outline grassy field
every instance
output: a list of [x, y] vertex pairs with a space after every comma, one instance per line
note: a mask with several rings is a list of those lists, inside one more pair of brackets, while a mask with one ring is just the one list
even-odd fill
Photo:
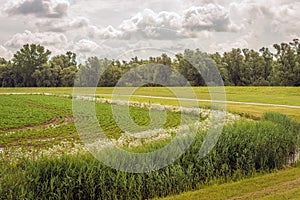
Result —
[[[199, 129], [197, 133], [199, 138], [186, 153], [172, 165], [159, 171], [138, 175], [117, 172], [99, 164], [95, 159], [88, 155], [77, 134], [72, 111], [72, 99], [68, 97], [36, 95], [28, 94], [33, 93], [72, 94], [72, 88], [0, 88], [0, 99], [0, 194], [5, 199], [23, 198], [34, 199], [42, 196], [46, 199], [55, 196], [69, 199], [98, 197], [104, 199], [146, 199], [166, 196], [192, 190], [201, 189], [193, 192], [184, 193], [178, 196], [170, 196], [168, 199], [296, 199], [300, 194], [300, 182], [297, 176], [300, 171], [300, 167], [293, 168], [262, 176], [258, 174], [285, 168], [290, 163], [291, 153], [295, 153], [299, 145], [299, 124], [282, 115], [274, 113], [263, 114], [268, 111], [282, 112], [300, 123], [300, 109], [275, 106], [267, 106], [227, 104], [228, 110], [244, 117], [261, 120], [255, 121], [237, 118], [226, 125], [218, 143], [209, 156], [199, 161], [197, 153], [202, 144], [205, 130]], [[115, 120], [109, 103], [97, 103], [95, 109], [97, 118], [106, 135], [112, 139], [124, 149], [138, 153], [149, 152], [166, 145], [172, 137], [156, 139], [146, 142], [126, 140], [126, 145], [118, 143], [120, 137], [124, 142], [124, 131], [132, 133], [162, 128], [167, 129], [176, 129], [181, 124], [189, 124], [194, 117], [188, 113], [182, 115], [178, 112], [170, 111], [164, 116], [160, 110], [154, 110], [154, 119], [150, 119], [148, 109], [141, 106], [131, 106], [129, 110], [130, 116], [139, 128], [124, 123], [122, 128]], [[227, 100], [241, 102], [251, 102], [273, 104], [282, 104], [294, 106], [300, 106], [300, 88], [270, 87], [226, 87]], [[136, 90], [130, 100], [151, 104], [155, 103], [178, 106], [178, 101], [169, 99], [152, 99], [138, 95], [150, 96], [175, 97], [169, 89], [148, 87]], [[98, 88], [96, 93], [98, 97], [110, 98], [114, 88]], [[210, 100], [207, 88], [193, 88], [199, 99]], [[174, 88], [180, 92], [182, 98], [193, 98], [184, 88]], [[124, 94], [128, 93], [128, 88], [122, 88], [117, 94]], [[121, 114], [126, 112], [126, 107], [117, 105]], [[199, 102], [201, 107], [210, 107], [209, 103]], [[126, 121], [125, 116], [120, 115], [119, 121]], [[257, 177], [234, 182], [253, 175]], [[82, 115], [78, 120], [83, 120], [88, 116]], [[117, 99], [125, 99], [125, 96], [117, 96]], [[84, 175], [83, 171], [90, 171], [88, 175]], [[94, 190], [101, 186], [100, 192]], [[25, 93], [16, 95], [7, 93]], [[207, 119], [200, 117], [200, 121]], [[185, 101], [188, 106], [190, 101]]]
[[[300, 87], [225, 87], [226, 97], [228, 101], [254, 102], [261, 103], [279, 104], [294, 105], [300, 105]], [[0, 93], [21, 92], [45, 92], [61, 94], [72, 94], [74, 88], [0, 88]], [[135, 91], [134, 95], [158, 96], [167, 97], [176, 97], [168, 88], [152, 87], [143, 87]], [[209, 91], [207, 87], [194, 87], [193, 89], [196, 95], [199, 99], [210, 99]], [[112, 94], [114, 90], [114, 87], [108, 88], [100, 88], [102, 87], [96, 89], [96, 94], [100, 95], [103, 94]], [[179, 92], [181, 97], [189, 98], [194, 96], [192, 94], [188, 93], [186, 89], [182, 88], [176, 88], [175, 86], [175, 90]], [[121, 88], [119, 91], [124, 94], [128, 93], [128, 88]]]
[[[250, 102], [272, 104], [280, 104], [296, 106], [300, 106], [300, 87], [225, 87], [226, 94], [226, 98], [228, 101], [245, 102]], [[300, 122], [300, 109], [289, 108], [272, 106], [238, 105], [228, 103], [226, 104], [228, 111], [235, 113], [243, 114], [245, 116], [250, 116], [254, 118], [260, 118], [264, 112], [269, 111], [281, 112]], [[31, 93], [36, 92], [40, 92], [62, 94], [72, 94], [73, 90], [72, 88], [0, 88], [0, 93], [21, 92], [27, 92]], [[144, 88], [140, 88], [134, 92], [134, 95], [156, 96], [167, 97], [176, 97], [168, 88], [158, 88], [146, 87]], [[148, 102], [172, 105], [178, 105], [178, 101], [174, 100], [154, 99], [150, 99], [136, 96], [129, 99], [142, 102]], [[206, 87], [195, 87], [193, 89], [198, 99], [210, 100], [210, 95]], [[109, 98], [113, 92], [114, 88], [97, 88], [96, 95]], [[186, 89], [182, 88], [174, 88], [174, 90], [179, 91], [180, 97], [187, 98], [195, 97], [192, 94], [188, 93]], [[128, 88], [120, 88], [117, 93], [128, 94]], [[209, 107], [211, 103], [203, 103], [199, 102], [199, 105], [203, 107]], [[123, 99], [120, 97], [116, 96], [115, 98]], [[187, 101], [186, 105], [188, 105]]]

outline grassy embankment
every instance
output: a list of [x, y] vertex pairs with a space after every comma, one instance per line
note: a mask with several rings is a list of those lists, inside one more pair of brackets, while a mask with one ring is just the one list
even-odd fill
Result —
[[175, 196], [171, 196], [161, 200], [180, 200], [184, 199], [195, 200], [220, 200], [229, 199], [233, 200], [240, 199], [251, 199], [274, 200], [283, 200], [287, 199], [292, 200], [298, 200], [300, 196], [300, 180], [299, 176], [300, 172], [300, 166], [291, 169], [287, 169], [269, 174], [265, 175], [261, 175], [256, 177], [242, 180], [236, 182], [232, 182], [223, 184], [214, 184], [207, 186], [205, 186], [200, 190], [185, 193]]

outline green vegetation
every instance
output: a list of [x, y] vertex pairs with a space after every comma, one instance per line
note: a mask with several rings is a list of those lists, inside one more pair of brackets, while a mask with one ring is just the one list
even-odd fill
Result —
[[[1, 163], [0, 196], [5, 199], [23, 198], [30, 199], [47, 199], [52, 198], [63, 199], [145, 199], [170, 195], [199, 188], [202, 184], [208, 184], [212, 181], [226, 181], [235, 180], [252, 175], [258, 172], [267, 172], [277, 169], [281, 169], [293, 159], [295, 159], [298, 152], [299, 124], [292, 121], [287, 117], [277, 113], [267, 113], [261, 122], [239, 122], [235, 124], [226, 126], [215, 148], [204, 159], [199, 159], [199, 152], [205, 133], [199, 132], [194, 142], [184, 155], [171, 165], [158, 171], [141, 174], [133, 174], [117, 171], [104, 166], [89, 154], [83, 153], [58, 157], [51, 156], [34, 159], [20, 159], [13, 162], [3, 158]], [[178, 145], [185, 140], [179, 140]]]
[[1, 95], [0, 107], [2, 107], [0, 127], [0, 147], [10, 147], [14, 146], [33, 147], [31, 148], [38, 147], [49, 146], [54, 145], [51, 143], [56, 143], [63, 139], [77, 138], [75, 128], [71, 122], [72, 116], [71, 99], [57, 97], [53, 96], [33, 95]]
[[[282, 104], [296, 106], [300, 106], [300, 87], [225, 87], [226, 93], [226, 97], [228, 101], [247, 102], [251, 102], [273, 104]], [[300, 114], [299, 109], [274, 106], [240, 105], [238, 105], [227, 103], [227, 107], [228, 111], [257, 119], [261, 117], [263, 113], [270, 111], [280, 112], [287, 115], [300, 123]], [[10, 93], [14, 92], [19, 93], [25, 92], [30, 93], [42, 93], [65, 94], [71, 95], [74, 89], [70, 88], [0, 88], [0, 93]], [[135, 91], [134, 95], [156, 96], [167, 97], [175, 97], [173, 93], [169, 89], [161, 87], [142, 87]], [[151, 99], [143, 97], [135, 97], [137, 96], [129, 98], [134, 101], [157, 103], [169, 105], [178, 105], [178, 100], [156, 99]], [[207, 87], [192, 87], [199, 100], [203, 99], [210, 100], [209, 92]], [[96, 95], [102, 97], [109, 98], [113, 92], [114, 88], [97, 88]], [[174, 88], [179, 91], [180, 97], [187, 98], [195, 98], [183, 88]], [[119, 88], [118, 90], [122, 94], [128, 94], [128, 88]], [[201, 103], [200, 101], [199, 105], [205, 107], [209, 107], [211, 103]], [[113, 98], [122, 99], [122, 96], [114, 96]]]
[[[273, 53], [267, 48], [263, 47], [258, 52], [254, 50], [238, 48], [220, 55], [219, 53], [211, 54], [200, 52], [199, 49], [195, 50], [186, 49], [183, 53], [176, 54], [173, 60], [167, 54], [163, 54], [159, 57], [150, 57], [146, 60], [135, 57], [128, 61], [101, 59], [94, 57], [88, 58], [85, 64], [76, 64], [76, 53], [68, 52], [64, 55], [56, 55], [50, 59], [51, 52], [40, 45], [32, 44], [27, 44], [14, 54], [13, 59], [8, 61], [0, 57], [0, 87], [64, 87], [73, 86], [75, 78], [77, 72], [80, 72], [80, 86], [101, 86], [106, 87], [117, 86], [158, 86], [162, 85], [173, 86], [186, 86], [189, 84], [193, 86], [204, 86], [209, 83], [221, 84], [218, 78], [218, 70], [226, 86], [300, 86], [300, 44], [298, 39], [294, 39], [291, 43], [274, 44], [274, 48], [277, 53]], [[130, 76], [117, 83], [130, 70], [136, 70]], [[100, 81], [98, 83], [98, 75], [102, 74]], [[171, 68], [163, 68], [164, 64]], [[212, 66], [216, 66], [215, 70]]]
[[[267, 103], [271, 104], [275, 104], [296, 105], [300, 106], [300, 87], [225, 87], [226, 97], [227, 101], [248, 102]], [[67, 87], [59, 88], [50, 88], [0, 88], [0, 93], [42, 93], [65, 94], [71, 95], [73, 91], [73, 88], [65, 88]], [[169, 88], [161, 87], [141, 87], [135, 91], [134, 95], [156, 96], [167, 97], [176, 97]], [[204, 99], [208, 100], [211, 98], [207, 87], [193, 87], [196, 96], [200, 99]], [[112, 87], [98, 87], [96, 90], [96, 95], [100, 96], [107, 95], [107, 97], [113, 94], [114, 88]], [[180, 97], [185, 98], [192, 98], [193, 96], [185, 88], [175, 87], [173, 88], [180, 93]], [[124, 87], [122, 88], [118, 88], [121, 94], [128, 94], [129, 88]], [[156, 101], [153, 99], [146, 99], [151, 102]]]
[[[0, 146], [27, 146], [40, 146], [46, 142], [41, 143], [40, 139], [44, 139], [55, 138], [60, 140], [66, 138], [78, 139], [72, 119], [72, 99], [52, 96], [34, 95], [1, 95], [0, 107], [3, 109], [0, 115], [1, 119], [0, 124]], [[135, 128], [125, 123], [123, 127], [119, 127], [113, 115], [111, 105], [102, 103], [104, 104], [96, 104], [96, 115], [101, 127], [109, 138], [118, 139], [124, 131], [133, 133], [138, 132], [145, 131], [149, 129], [168, 128], [175, 128], [181, 124], [187, 124], [193, 122], [193, 117], [184, 114], [172, 112], [167, 112], [166, 118], [165, 122], [161, 111], [153, 111], [153, 121], [149, 127], [150, 119], [148, 110], [140, 108], [132, 107], [129, 108], [130, 115], [134, 122], [139, 125]], [[124, 116], [119, 114], [125, 114], [127, 107], [123, 106], [116, 106], [119, 116], [119, 121], [124, 121]], [[49, 129], [47, 125], [55, 127]]]
[[[300, 105], [299, 99], [300, 97], [300, 87], [225, 87], [227, 101], [253, 102], [264, 103], [277, 104], [296, 105]], [[0, 88], [0, 94], [3, 93], [43, 93], [66, 94], [72, 94], [74, 88], [50, 88]], [[176, 97], [168, 88], [162, 87], [142, 87], [135, 91], [134, 95], [156, 96], [167, 97]], [[193, 87], [196, 96], [200, 99], [209, 99], [211, 98], [207, 87]], [[96, 90], [96, 94], [100, 96], [104, 94], [109, 95], [113, 94], [114, 87], [98, 87]], [[185, 88], [181, 87], [172, 87], [177, 91], [179, 91], [180, 97], [185, 98], [192, 98], [193, 96]], [[129, 89], [129, 88], [124, 87], [122, 88], [118, 88], [121, 94], [127, 94]]]
[[[247, 107], [249, 116], [259, 111], [261, 121], [243, 120], [224, 127], [222, 134], [215, 148], [204, 159], [199, 159], [199, 151], [206, 133], [199, 129], [196, 139], [187, 152], [171, 165], [158, 171], [141, 174], [134, 174], [117, 171], [107, 167], [100, 163], [84, 149], [76, 132], [72, 116], [72, 100], [66, 97], [39, 95], [21, 94], [17, 95], [1, 95], [0, 105], [6, 118], [1, 117], [0, 136], [0, 195], [2, 199], [79, 199], [143, 199], [164, 197], [202, 188], [203, 190], [186, 193], [174, 198], [201, 199], [212, 197], [216, 199], [233, 198], [271, 198], [278, 197], [272, 192], [278, 189], [279, 197], [296, 198], [294, 194], [299, 193], [298, 189], [299, 183], [295, 178], [298, 168], [281, 172], [277, 175], [266, 175], [263, 179], [259, 177], [241, 182], [215, 186], [210, 185], [216, 183], [225, 183], [235, 181], [284, 168], [292, 162], [298, 160], [300, 124], [283, 115], [273, 112], [262, 113], [269, 110], [283, 109], [287, 112], [286, 108], [251, 106]], [[297, 101], [298, 88], [236, 88], [230, 87], [225, 89], [229, 92], [228, 99], [238, 101], [254, 101], [266, 103], [272, 103], [281, 99], [289, 93], [285, 101], [291, 105], [300, 105]], [[110, 104], [98, 103], [96, 107], [97, 117], [107, 136], [114, 139], [119, 138], [122, 134], [123, 129], [119, 127], [113, 118]], [[128, 131], [133, 133], [145, 130], [151, 122], [148, 110], [136, 107], [129, 107], [130, 116], [136, 123], [142, 126], [137, 130], [128, 125]], [[9, 93], [14, 92], [71, 94], [72, 88], [12, 88], [8, 89], [2, 88], [0, 93]], [[150, 152], [167, 145], [171, 138], [167, 138], [135, 147], [123, 146], [123, 149], [134, 152]], [[178, 112], [167, 112], [164, 128], [177, 128], [182, 117], [184, 124], [189, 123], [191, 118], [187, 115], [180, 116]], [[160, 88], [141, 88], [136, 91], [135, 95], [158, 96], [174, 96], [168, 89]], [[135, 96], [130, 99], [148, 103], [160, 103], [178, 105], [176, 100], [150, 99]], [[98, 88], [97, 95], [109, 98], [113, 88]], [[203, 99], [209, 96], [206, 88], [194, 88], [198, 97]], [[150, 129], [155, 129], [161, 120], [160, 111], [155, 111], [156, 121]], [[215, 196], [210, 196], [209, 191], [220, 188], [220, 193]], [[257, 191], [253, 185], [247, 189], [242, 187], [243, 182], [247, 185], [258, 183]], [[264, 90], [268, 98], [256, 94]], [[271, 189], [268, 195], [262, 192], [263, 188]], [[297, 113], [297, 109], [290, 109], [292, 116]], [[289, 190], [285, 192], [280, 185], [286, 185]], [[240, 105], [234, 105], [242, 114]], [[24, 115], [24, 111], [31, 113], [30, 117]], [[184, 139], [178, 141], [178, 146], [184, 143]], [[181, 94], [188, 98], [183, 89]], [[118, 106], [123, 112], [126, 107]], [[239, 93], [246, 94], [239, 98]], [[128, 89], [123, 88], [125, 94]], [[230, 190], [230, 186], [235, 187]]]
[[300, 168], [298, 165], [296, 168], [290, 169], [286, 169], [281, 171], [277, 171], [273, 173], [265, 175], [260, 175], [254, 178], [245, 179], [240, 181], [233, 182], [222, 184], [212, 184], [208, 186], [202, 186], [202, 189], [196, 191], [184, 193], [176, 196], [171, 196], [167, 198], [163, 198], [163, 200], [180, 200], [184, 199], [195, 200], [208, 200], [215, 199], [213, 200], [238, 199], [261, 199], [266, 200], [283, 199], [298, 200], [300, 195], [300, 182], [299, 178]]
[[0, 116], [1, 119], [0, 124], [0, 129], [5, 129], [22, 127], [22, 126], [39, 124], [50, 120], [55, 117], [55, 115], [48, 112], [42, 112], [45, 111], [37, 106], [39, 105], [31, 105], [23, 101], [19, 101], [21, 100], [15, 97], [17, 96], [2, 96], [1, 98], [0, 107], [1, 111]]
[[121, 136], [121, 133], [124, 133], [125, 129], [128, 132], [133, 133], [162, 128], [166, 129], [169, 128], [175, 128], [179, 126], [182, 119], [182, 124], [188, 124], [192, 122], [197, 119], [190, 116], [184, 114], [172, 112], [167, 112], [166, 121], [163, 125], [162, 123], [164, 120], [164, 116], [161, 111], [154, 110], [152, 114], [153, 116], [151, 121], [148, 110], [141, 108], [129, 107], [129, 113], [132, 121], [138, 125], [137, 127], [134, 127], [130, 124], [124, 124], [128, 121], [126, 113], [128, 108], [124, 106], [118, 106], [116, 107], [118, 117], [117, 120], [119, 123], [123, 124], [123, 127], [119, 127], [114, 116], [114, 114], [112, 111], [112, 106], [108, 104], [96, 104], [96, 112], [100, 126], [106, 134], [108, 137], [114, 136], [115, 139]]

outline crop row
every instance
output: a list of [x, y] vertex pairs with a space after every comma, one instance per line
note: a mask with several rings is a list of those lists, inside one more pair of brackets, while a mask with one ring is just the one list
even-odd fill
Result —
[[[11, 146], [30, 146], [34, 147], [46, 145], [45, 142], [40, 142], [51, 138], [56, 138], [52, 141], [59, 142], [60, 139], [67, 138], [78, 139], [77, 131], [72, 121], [72, 100], [69, 98], [63, 98], [54, 96], [32, 95], [23, 95], [1, 95], [0, 107], [2, 108], [0, 115], [1, 119], [0, 124], [0, 148]], [[149, 109], [129, 106], [129, 116], [125, 115], [127, 106], [116, 105], [114, 106], [118, 111], [117, 116], [113, 113], [111, 104], [107, 103], [96, 103], [96, 116], [101, 127], [109, 138], [117, 139], [125, 132], [129, 132], [133, 133], [148, 130], [160, 128], [177, 128], [181, 123], [186, 124], [191, 122], [191, 117], [187, 115], [176, 112], [167, 112], [165, 117], [162, 111], [156, 110], [152, 111], [152, 117], [150, 118]], [[54, 119], [58, 121], [54, 124], [49, 123], [49, 126], [39, 126]], [[132, 120], [132, 124], [123, 122], [127, 120]], [[69, 118], [68, 124], [63, 123]], [[79, 120], [84, 120], [84, 116]]]

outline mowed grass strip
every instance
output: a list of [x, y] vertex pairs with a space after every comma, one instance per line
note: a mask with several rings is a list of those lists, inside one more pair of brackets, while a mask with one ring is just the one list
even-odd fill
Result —
[[[229, 112], [238, 114], [247, 118], [260, 119], [263, 114], [264, 113], [269, 111], [278, 112], [288, 115], [288, 116], [297, 121], [300, 122], [300, 109], [283, 107], [270, 106], [250, 105], [229, 104], [225, 104], [226, 108]], [[157, 103], [166, 105], [170, 105], [179, 106], [180, 104], [181, 103], [177, 100], [161, 99], [151, 99], [139, 97], [131, 97], [130, 100], [148, 103]], [[207, 102], [198, 102], [199, 107], [205, 108], [209, 108], [213, 105], [212, 104]], [[192, 107], [196, 104], [194, 102], [186, 101], [180, 101], [187, 107]], [[120, 97], [120, 99], [126, 99], [121, 97]], [[223, 103], [219, 105], [223, 106]], [[299, 103], [300, 101], [300, 96], [299, 98]]]
[[[300, 87], [225, 87], [226, 97], [228, 101], [255, 102], [260, 103], [277, 104], [296, 105], [300, 105]], [[195, 96], [192, 94], [186, 88], [182, 87], [171, 87], [170, 89], [162, 87], [141, 87], [134, 92], [134, 95], [156, 96], [169, 97], [176, 97], [172, 90], [180, 92], [180, 97], [187, 98], [191, 98]], [[33, 93], [44, 93], [67, 94], [72, 94], [74, 88], [0, 88], [0, 93], [20, 93], [24, 92]], [[194, 92], [199, 99], [210, 99], [209, 89], [206, 87], [193, 87]], [[96, 95], [107, 94], [112, 94], [115, 89], [114, 87], [99, 87], [96, 91]], [[125, 87], [123, 88], [119, 88], [118, 91], [121, 94], [127, 94], [131, 89]]]
[[218, 200], [229, 199], [233, 200], [242, 199], [264, 199], [268, 200], [285, 199], [293, 199], [298, 200], [300, 196], [300, 169], [298, 166], [297, 168], [289, 169], [277, 172], [271, 174], [263, 175], [253, 178], [242, 180], [237, 182], [225, 183], [225, 184], [205, 186], [201, 189], [196, 191], [188, 192], [184, 193], [180, 195], [167, 197], [160, 200], [180, 200], [184, 199], [195, 200]]

